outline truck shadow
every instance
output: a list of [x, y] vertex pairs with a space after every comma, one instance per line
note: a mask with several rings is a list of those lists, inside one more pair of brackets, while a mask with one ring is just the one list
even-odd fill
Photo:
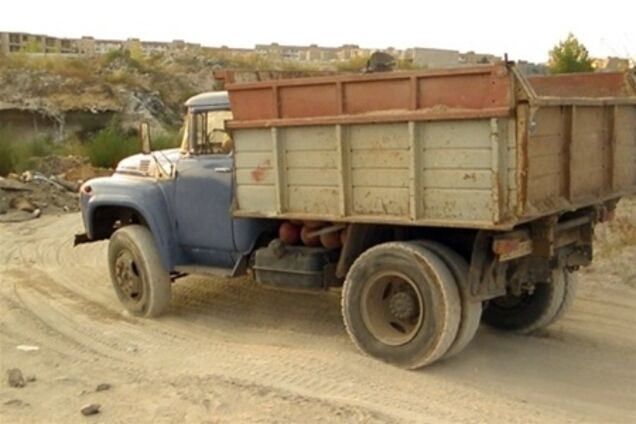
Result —
[[286, 291], [266, 287], [248, 278], [228, 279], [190, 276], [174, 284], [171, 306], [168, 315], [174, 318], [204, 322], [209, 322], [210, 327], [225, 328], [237, 332], [272, 331], [291, 332], [308, 335], [337, 336], [347, 337], [340, 315], [340, 295], [338, 291], [316, 292]]

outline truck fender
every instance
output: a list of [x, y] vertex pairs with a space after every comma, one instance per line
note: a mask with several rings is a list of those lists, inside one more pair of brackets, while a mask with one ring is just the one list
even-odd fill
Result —
[[148, 226], [154, 238], [161, 257], [162, 262], [167, 271], [172, 271], [181, 256], [176, 241], [173, 236], [175, 232], [168, 211], [168, 207], [162, 192], [157, 186], [150, 186], [135, 192], [135, 198], [123, 193], [105, 193], [101, 195], [97, 193], [88, 200], [85, 211], [87, 234], [92, 241], [110, 237], [110, 234], [98, 234], [97, 229], [99, 216], [98, 211], [108, 208], [119, 208], [134, 211], [143, 221], [142, 223]]

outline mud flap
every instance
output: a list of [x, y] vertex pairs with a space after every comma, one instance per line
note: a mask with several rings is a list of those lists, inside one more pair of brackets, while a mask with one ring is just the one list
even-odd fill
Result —
[[78, 245], [92, 242], [95, 240], [91, 240], [86, 233], [82, 233], [80, 234], [76, 234], [75, 233], [73, 246], [75, 247]]
[[497, 257], [492, 251], [493, 234], [485, 231], [479, 231], [473, 245], [469, 271], [469, 284], [471, 297], [475, 300], [486, 300], [506, 294], [506, 281], [507, 263], [503, 262], [499, 262]]

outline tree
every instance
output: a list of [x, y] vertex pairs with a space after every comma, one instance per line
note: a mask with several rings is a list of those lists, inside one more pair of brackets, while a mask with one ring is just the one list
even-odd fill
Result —
[[592, 60], [589, 56], [589, 53], [585, 46], [571, 33], [562, 41], [549, 52], [549, 69], [552, 74], [584, 72], [588, 72], [593, 71]]

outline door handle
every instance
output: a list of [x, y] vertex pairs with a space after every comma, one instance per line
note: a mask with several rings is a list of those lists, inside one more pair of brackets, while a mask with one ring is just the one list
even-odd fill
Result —
[[218, 173], [229, 173], [233, 170], [229, 167], [217, 167], [213, 169], [215, 170], [214, 171]]

